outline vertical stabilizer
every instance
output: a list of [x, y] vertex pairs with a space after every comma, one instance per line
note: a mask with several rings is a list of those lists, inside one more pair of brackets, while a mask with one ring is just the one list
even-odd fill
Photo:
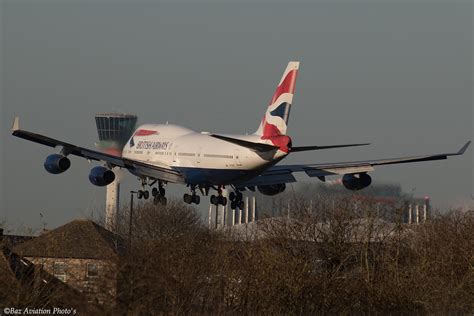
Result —
[[259, 127], [255, 134], [262, 136], [262, 139], [283, 135], [286, 135], [289, 116], [294, 93], [297, 75], [300, 63], [296, 61], [289, 62], [277, 87]]

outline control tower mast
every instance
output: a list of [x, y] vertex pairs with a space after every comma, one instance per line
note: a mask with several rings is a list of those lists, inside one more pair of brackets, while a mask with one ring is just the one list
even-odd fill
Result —
[[[122, 156], [122, 150], [128, 140], [131, 136], [135, 129], [137, 120], [137, 116], [135, 115], [112, 113], [106, 113], [102, 114], [96, 114], [95, 119], [98, 131], [99, 141], [96, 145], [98, 149], [108, 154], [118, 156]], [[115, 226], [116, 215], [119, 208], [120, 178], [121, 178], [119, 174], [113, 182], [107, 186], [106, 197], [106, 214], [105, 218], [106, 229], [113, 230]], [[117, 175], [118, 171], [114, 170], [114, 171]]]

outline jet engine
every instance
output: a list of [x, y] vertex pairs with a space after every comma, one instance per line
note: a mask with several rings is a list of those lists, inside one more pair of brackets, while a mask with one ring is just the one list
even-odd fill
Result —
[[108, 185], [114, 181], [115, 179], [115, 175], [113, 171], [102, 166], [95, 166], [91, 171], [89, 175], [89, 179], [91, 183], [97, 186], [104, 186]]
[[282, 192], [286, 189], [286, 187], [285, 183], [280, 183], [282, 184], [277, 184], [267, 185], [257, 186], [258, 191], [263, 194], [265, 195], [272, 196], [278, 194]]
[[46, 159], [44, 163], [44, 168], [50, 173], [54, 174], [58, 174], [62, 173], [67, 170], [68, 170], [71, 164], [69, 159], [67, 157], [60, 154], [50, 154]]
[[355, 191], [356, 190], [360, 190], [367, 187], [371, 184], [372, 180], [370, 176], [366, 173], [360, 173], [358, 174], [345, 174], [342, 179], [342, 182], [345, 188]]

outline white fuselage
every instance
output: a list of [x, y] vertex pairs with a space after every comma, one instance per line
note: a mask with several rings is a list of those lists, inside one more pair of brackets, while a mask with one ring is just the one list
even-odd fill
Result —
[[[139, 127], [124, 147], [122, 157], [140, 161], [157, 166], [177, 170], [183, 174], [187, 183], [192, 184], [225, 184], [254, 177], [286, 156], [286, 153], [279, 150], [265, 153], [257, 152], [245, 147], [215, 138], [204, 132], [199, 133], [184, 127], [168, 124], [147, 124]], [[227, 135], [232, 137], [252, 142], [263, 142], [258, 135]]]

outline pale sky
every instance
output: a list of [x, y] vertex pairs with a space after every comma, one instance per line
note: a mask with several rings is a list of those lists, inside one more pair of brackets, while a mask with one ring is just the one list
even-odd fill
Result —
[[[1, 90], [0, 221], [7, 221], [7, 228], [30, 227], [37, 230], [45, 221], [50, 229], [79, 217], [103, 213], [105, 190], [88, 183], [88, 172], [95, 165], [73, 156], [71, 170], [61, 175], [48, 175], [43, 166], [45, 156], [59, 151], [10, 136], [10, 129], [14, 116], [20, 115], [23, 128], [93, 149], [97, 136], [94, 113], [116, 111], [137, 114], [140, 123], [163, 123], [167, 121], [202, 131], [229, 133], [254, 133], [288, 60], [300, 60], [301, 64], [288, 132], [296, 146], [372, 142], [371, 146], [294, 154], [282, 163], [310, 163], [396, 157], [406, 155], [457, 151], [472, 135], [473, 103], [473, 1], [467, 1], [130, 1], [86, 1], [0, 0], [1, 22]], [[445, 207], [472, 199], [472, 147], [464, 156], [442, 161], [381, 167], [372, 172], [374, 183], [400, 183], [403, 189], [418, 196], [429, 195], [436, 206]], [[127, 174], [122, 187], [123, 203], [128, 202], [129, 190], [139, 188], [134, 176]], [[182, 189], [170, 188], [170, 192], [181, 198]], [[312, 182], [318, 181], [301, 175], [300, 179]]]

